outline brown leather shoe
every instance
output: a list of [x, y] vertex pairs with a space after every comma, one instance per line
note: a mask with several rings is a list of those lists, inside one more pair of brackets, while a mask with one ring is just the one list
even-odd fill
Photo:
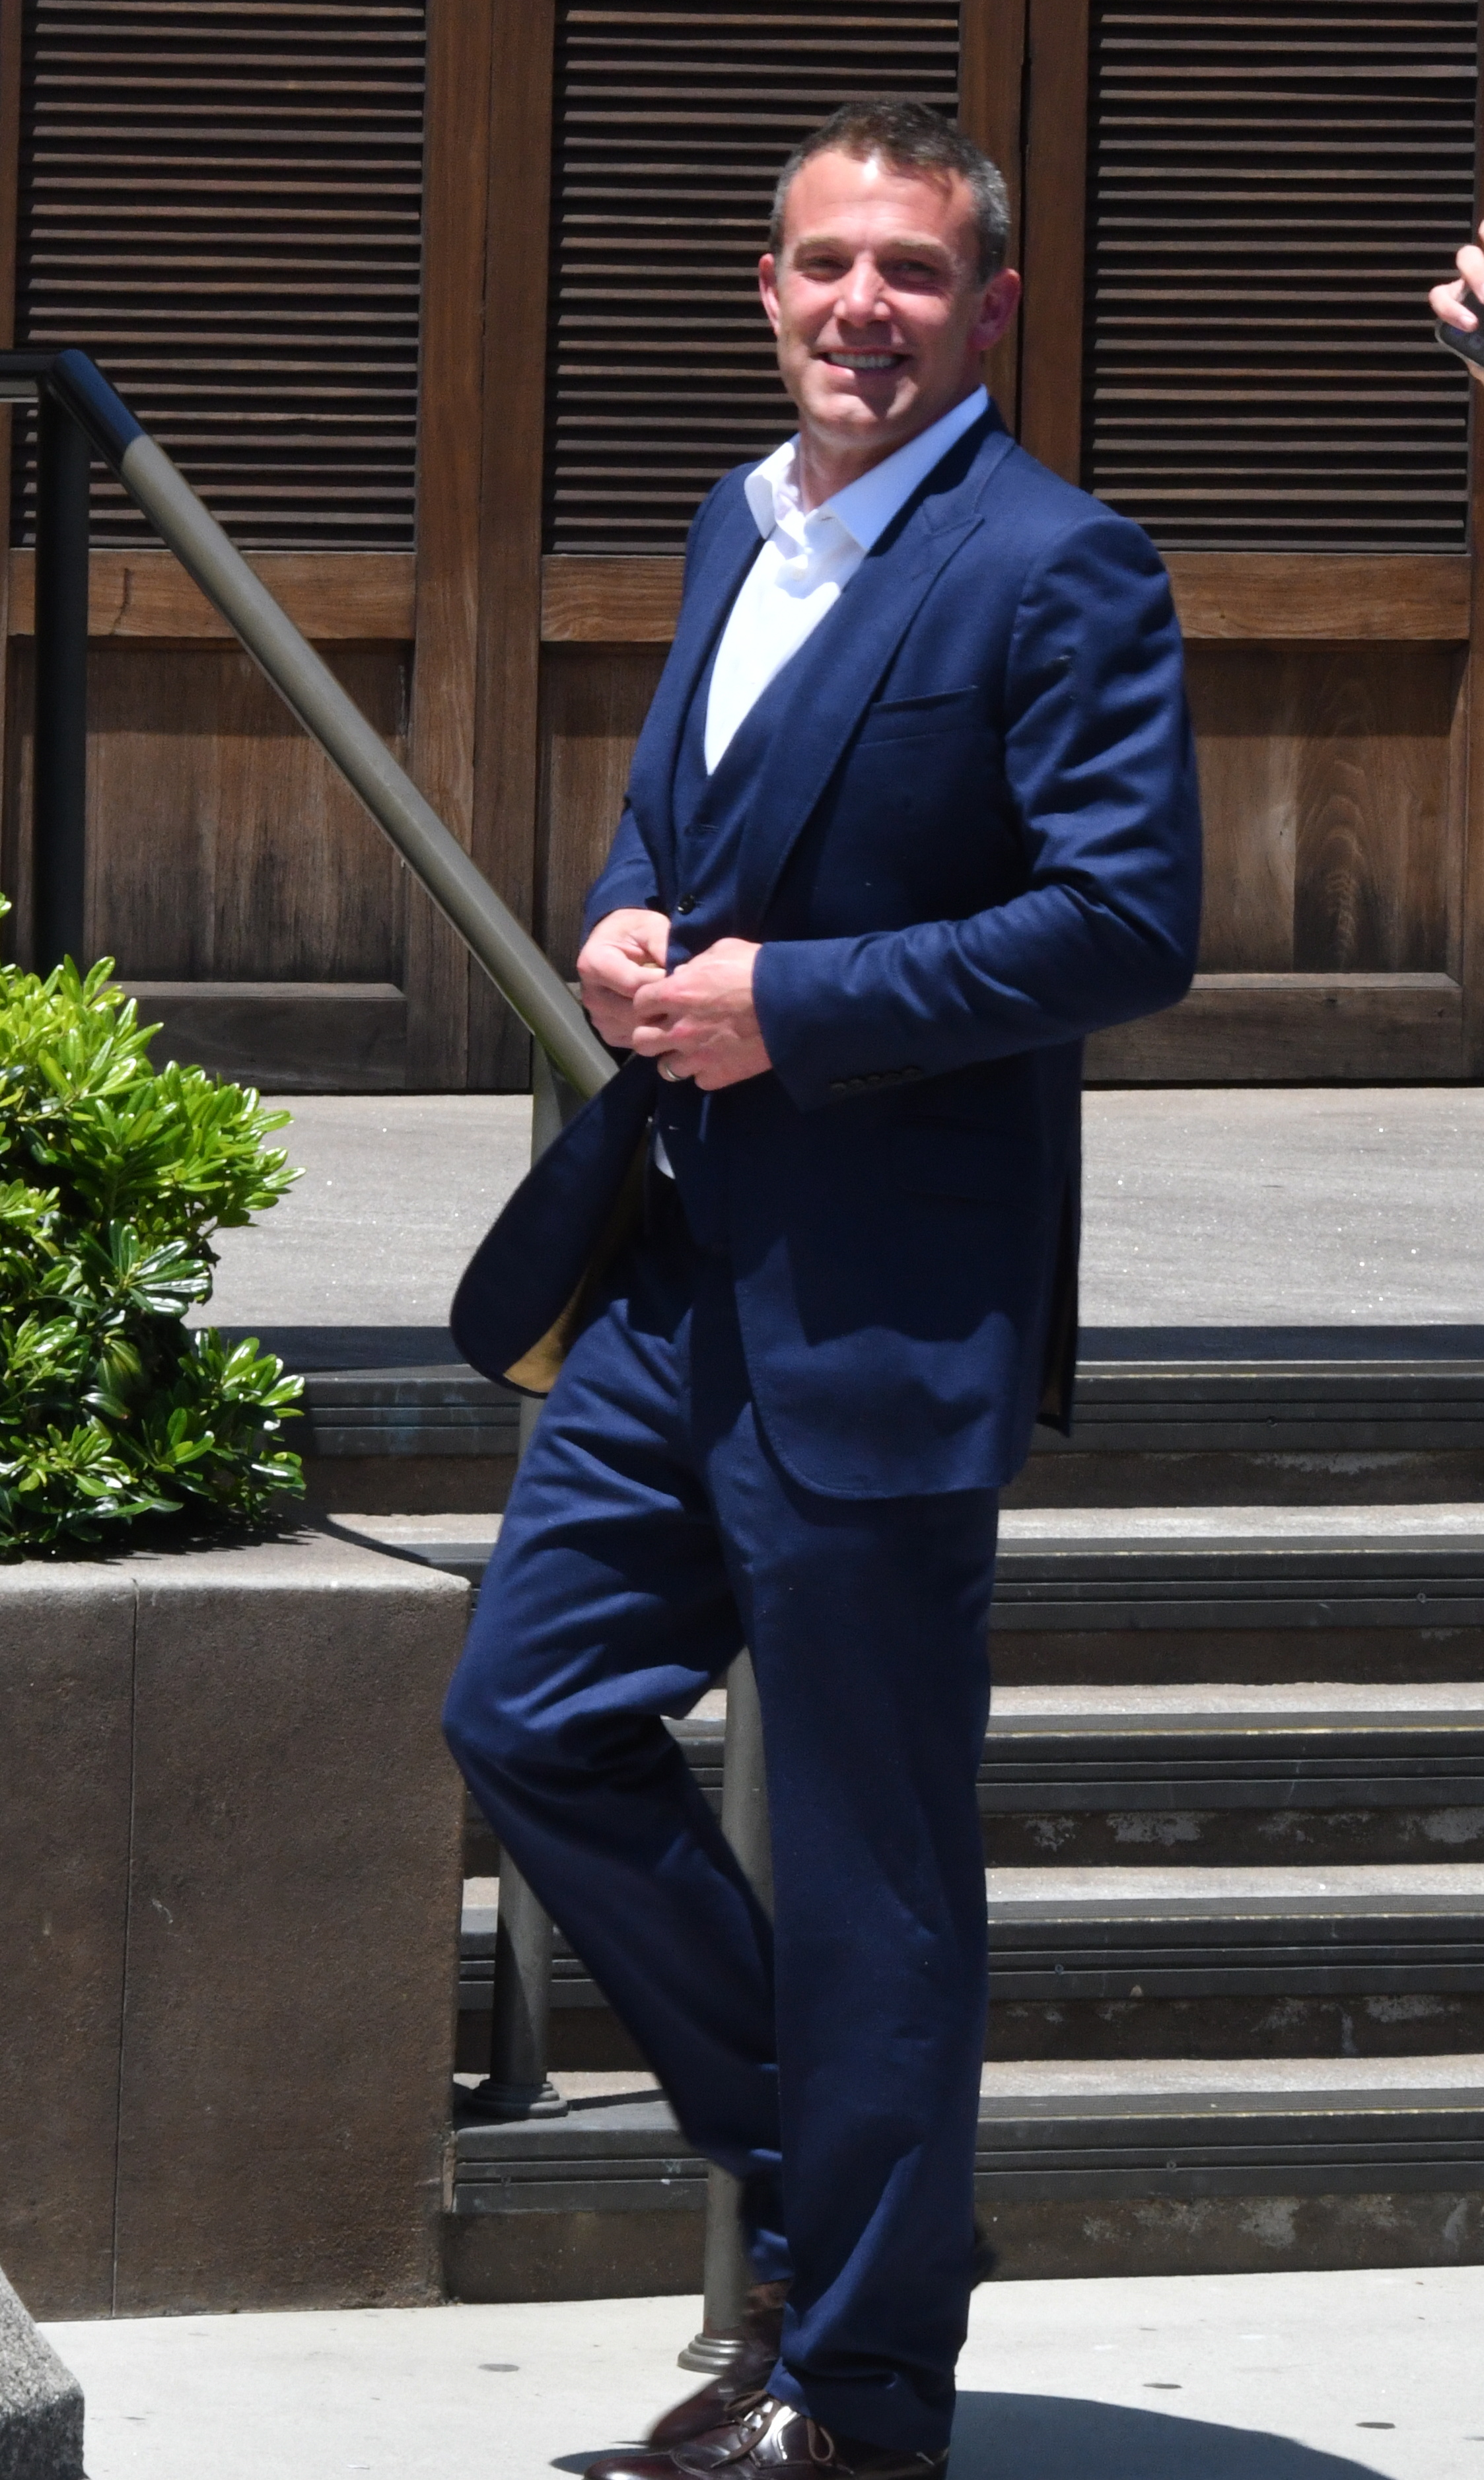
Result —
[[[749, 2291], [742, 2320], [742, 2349], [729, 2367], [661, 2417], [648, 2432], [647, 2444], [668, 2450], [726, 2422], [738, 2402], [765, 2387], [776, 2363], [781, 2345], [782, 2313], [790, 2284], [783, 2281], [756, 2286]], [[993, 2277], [998, 2261], [985, 2219], [976, 2210], [971, 2280], [974, 2287]]]
[[759, 2393], [734, 2404], [732, 2418], [666, 2453], [648, 2447], [605, 2455], [587, 2467], [586, 2480], [710, 2480], [710, 2475], [725, 2472], [726, 2480], [940, 2480], [948, 2466], [948, 2453], [914, 2452], [844, 2438], [770, 2395]]
[[660, 2418], [648, 2432], [647, 2444], [667, 2450], [706, 2434], [728, 2420], [737, 2402], [761, 2392], [771, 2375], [780, 2349], [783, 2308], [790, 2285], [781, 2281], [754, 2286], [749, 2290], [742, 2323], [742, 2347], [733, 2364]]

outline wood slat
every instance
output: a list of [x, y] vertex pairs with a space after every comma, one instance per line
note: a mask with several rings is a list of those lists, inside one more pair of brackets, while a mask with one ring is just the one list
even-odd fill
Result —
[[[1182, 627], [1191, 641], [1466, 641], [1469, 633], [1470, 564], [1466, 555], [1355, 556], [1311, 554], [1174, 553], [1167, 557]], [[542, 563], [541, 633], [548, 643], [664, 644], [672, 636], [680, 597], [683, 562], [676, 556], [587, 557], [556, 554]]]
[[1166, 556], [1183, 631], [1190, 640], [1468, 642], [1471, 586], [1467, 554], [1364, 555], [1316, 553], [1171, 552]]
[[1091, 8], [1085, 348], [1081, 479], [1173, 548], [1461, 550], [1466, 540], [1469, 383], [1431, 340], [1424, 295], [1472, 222], [1477, 33], [1476, 1], [1239, 0], [1215, 12], [1194, 0], [1146, 0]]
[[958, 10], [947, 0], [818, 0], [808, 8], [780, 9], [774, 0], [736, 0], [716, 12], [649, 0], [600, 12], [563, 2], [558, 11], [554, 151], [554, 255], [548, 355], [545, 542], [550, 553], [659, 553], [682, 549], [690, 518], [709, 486], [735, 463], [763, 455], [794, 426], [757, 295], [755, 271], [777, 170], [793, 143], [852, 94], [914, 93], [950, 115], [956, 110]]
[[274, 1093], [402, 1091], [406, 1083], [406, 1000], [391, 983], [130, 981], [123, 986], [138, 1004], [141, 1022], [160, 1025], [149, 1051], [156, 1069], [172, 1060], [193, 1064]]
[[[539, 624], [542, 466], [545, 402], [542, 348], [547, 329], [549, 199], [556, 0], [522, 0], [495, 11], [491, 68], [491, 141], [487, 209], [486, 285], [499, 312], [483, 321], [482, 486], [478, 560], [479, 607], [472, 850], [479, 866], [524, 924], [534, 922], [537, 898], [537, 814], [539, 772]], [[470, 1082], [486, 1089], [520, 1090], [529, 1086], [531, 1046], [527, 1031], [485, 976], [476, 972], [469, 983]]]
[[1444, 973], [1270, 973], [1199, 974], [1189, 995], [1174, 1009], [1094, 1037], [1087, 1046], [1086, 1074], [1089, 1084], [1307, 1082], [1331, 1078], [1364, 1083], [1459, 1078], [1466, 1073], [1462, 988]]
[[[423, 281], [424, 386], [420, 425], [421, 485], [417, 535], [417, 627], [412, 696], [413, 774], [433, 807], [466, 850], [472, 844], [479, 626], [482, 435], [482, 363], [484, 312], [493, 29], [490, 11], [455, 6], [434, 8], [429, 25], [427, 134], [425, 146], [426, 237]], [[407, 1069], [413, 1084], [459, 1087], [467, 1081], [469, 956], [462, 941], [421, 887], [408, 885], [404, 979], [408, 997]]]
[[[387, 0], [351, 11], [331, 0], [235, 0], [185, 11], [161, 0], [24, 0], [17, 339], [36, 346], [84, 344], [244, 548], [410, 550], [413, 539], [418, 364], [425, 5]], [[118, 547], [147, 540], [147, 528], [117, 484], [99, 473], [93, 492], [94, 539]], [[14, 470], [11, 540], [34, 540], [34, 420], [24, 419]]]
[[[302, 633], [316, 641], [410, 642], [414, 634], [414, 565], [411, 552], [254, 553], [251, 564]], [[162, 642], [234, 638], [234, 633], [168, 550], [94, 551], [90, 559], [90, 636], [96, 637]], [[30, 638], [35, 629], [35, 552], [19, 548], [9, 555], [11, 634]]]

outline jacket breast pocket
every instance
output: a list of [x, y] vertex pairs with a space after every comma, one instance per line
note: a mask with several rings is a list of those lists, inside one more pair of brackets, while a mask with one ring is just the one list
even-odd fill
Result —
[[903, 700], [878, 702], [868, 710], [857, 736], [857, 745], [876, 745], [883, 741], [944, 736], [974, 728], [982, 721], [982, 702], [977, 683], [963, 687]]

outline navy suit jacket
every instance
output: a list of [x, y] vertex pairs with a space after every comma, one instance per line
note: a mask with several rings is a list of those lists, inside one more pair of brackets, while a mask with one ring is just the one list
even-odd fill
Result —
[[[798, 651], [742, 840], [733, 930], [762, 943], [754, 991], [772, 1071], [714, 1097], [707, 1143], [718, 1145], [742, 1331], [757, 1410], [773, 1453], [799, 1485], [830, 1496], [892, 1496], [1003, 1485], [1025, 1460], [1038, 1410], [1066, 1421], [1075, 1356], [1081, 1044], [1086, 1033], [1172, 1004], [1187, 988], [1195, 959], [1200, 895], [1199, 814], [1179, 633], [1164, 567], [1144, 532], [1035, 463], [991, 415], [950, 451], [866, 557], [830, 618]], [[676, 639], [634, 758], [629, 794], [609, 862], [587, 900], [588, 923], [624, 905], [672, 912], [678, 895], [670, 788], [689, 703], [759, 541], [739, 468], [715, 487], [692, 525]], [[534, 1173], [515, 1223], [528, 1236], [540, 1227], [542, 1194], [570, 1200], [575, 1169], [612, 1195], [653, 1091], [651, 1067], [638, 1062], [579, 1119]]]

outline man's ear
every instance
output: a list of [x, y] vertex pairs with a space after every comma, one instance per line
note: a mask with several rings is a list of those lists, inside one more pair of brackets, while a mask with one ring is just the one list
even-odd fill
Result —
[[758, 270], [760, 293], [764, 308], [775, 336], [779, 332], [781, 316], [779, 307], [776, 261], [772, 251], [763, 253], [759, 261]]
[[974, 349], [980, 352], [987, 350], [1000, 340], [1011, 323], [1019, 303], [1022, 290], [1021, 279], [1016, 270], [1006, 269], [996, 275], [985, 289], [971, 341]]

